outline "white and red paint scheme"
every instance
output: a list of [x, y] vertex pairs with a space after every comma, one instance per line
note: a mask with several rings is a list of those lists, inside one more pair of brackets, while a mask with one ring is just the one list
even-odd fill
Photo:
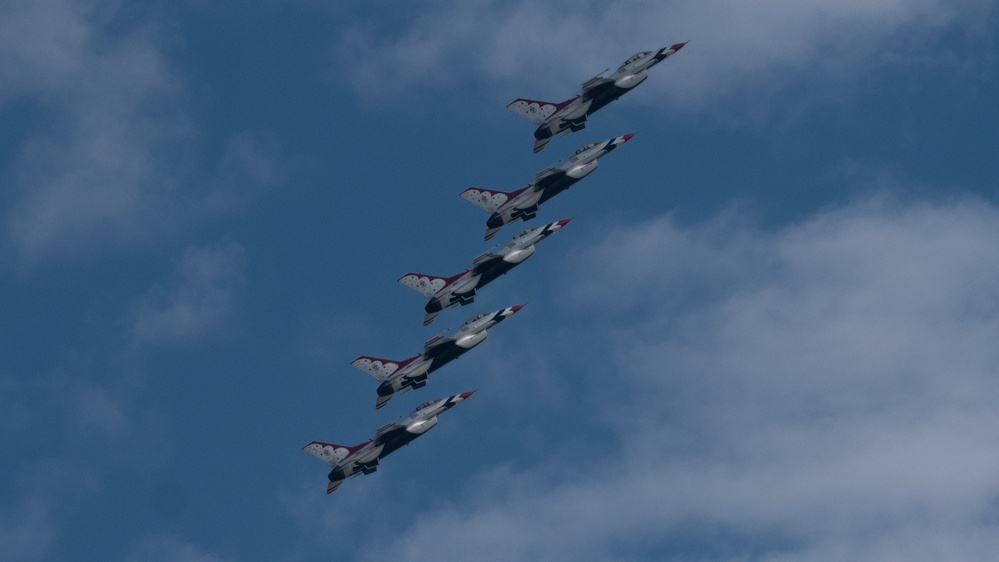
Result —
[[546, 168], [536, 174], [534, 183], [512, 192], [507, 192], [471, 187], [460, 193], [462, 198], [480, 207], [491, 215], [486, 222], [485, 240], [489, 240], [505, 225], [518, 220], [528, 220], [535, 217], [541, 204], [569, 188], [598, 168], [598, 159], [619, 147], [634, 137], [635, 133], [630, 133], [603, 141], [589, 143], [581, 147], [566, 161], [559, 166]]
[[478, 314], [468, 319], [453, 335], [439, 335], [426, 341], [422, 353], [402, 361], [398, 361], [368, 356], [361, 356], [354, 360], [351, 365], [370, 375], [381, 383], [377, 389], [376, 409], [383, 407], [397, 392], [404, 392], [425, 386], [430, 374], [459, 357], [484, 341], [488, 335], [486, 330], [517, 313], [525, 305], [516, 305], [492, 312]]
[[477, 290], [503, 275], [533, 255], [535, 251], [534, 245], [567, 225], [571, 219], [565, 219], [542, 226], [524, 229], [507, 243], [503, 249], [495, 253], [487, 252], [475, 258], [471, 268], [451, 277], [440, 277], [414, 272], [408, 273], [399, 279], [400, 283], [418, 292], [429, 300], [425, 308], [424, 326], [430, 324], [443, 309], [459, 305], [463, 306], [473, 302]]
[[332, 469], [328, 476], [327, 494], [332, 493], [348, 478], [361, 474], [369, 474], [376, 471], [381, 459], [409, 443], [435, 426], [439, 414], [453, 407], [470, 397], [474, 391], [469, 391], [446, 398], [432, 399], [421, 404], [403, 422], [386, 424], [377, 430], [374, 438], [354, 446], [345, 446], [313, 440], [302, 449], [326, 462]]
[[555, 135], [563, 131], [567, 134], [583, 129], [590, 115], [628, 92], [647, 78], [647, 70], [680, 50], [687, 42], [683, 42], [655, 51], [643, 51], [631, 56], [610, 76], [603, 77], [602, 72], [583, 83], [580, 94], [562, 102], [548, 102], [523, 98], [519, 98], [508, 104], [508, 108], [528, 118], [538, 127], [534, 134], [535, 138], [534, 153], [542, 150]]

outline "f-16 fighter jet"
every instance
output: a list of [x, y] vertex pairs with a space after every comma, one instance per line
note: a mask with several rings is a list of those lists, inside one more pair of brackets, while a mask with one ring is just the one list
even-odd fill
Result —
[[579, 95], [559, 103], [549, 102], [520, 98], [510, 103], [508, 108], [528, 118], [539, 127], [534, 134], [536, 141], [534, 145], [534, 153], [542, 150], [555, 135], [562, 131], [575, 132], [584, 128], [589, 115], [622, 96], [647, 78], [647, 70], [681, 49], [687, 43], [678, 43], [669, 47], [654, 51], [646, 51], [637, 53], [625, 61], [614, 73], [607, 77], [603, 77], [602, 72], [585, 82]]
[[486, 224], [485, 240], [490, 240], [506, 224], [519, 220], [527, 220], [535, 217], [540, 205], [570, 187], [595, 170], [598, 165], [598, 159], [631, 139], [636, 133], [630, 133], [604, 141], [588, 143], [577, 150], [569, 160], [557, 167], [549, 167], [536, 174], [534, 183], [513, 192], [505, 192], [472, 187], [462, 192], [460, 196], [484, 209], [491, 214]]
[[427, 385], [428, 375], [462, 355], [485, 340], [487, 336], [486, 330], [518, 312], [525, 305], [516, 305], [494, 312], [477, 314], [465, 322], [453, 335], [447, 336], [439, 335], [425, 342], [423, 353], [405, 360], [396, 361], [367, 356], [361, 356], [354, 360], [351, 365], [369, 374], [381, 383], [377, 390], [376, 409], [383, 407], [396, 392], [420, 388]]
[[415, 290], [430, 299], [425, 308], [424, 326], [430, 324], [442, 310], [459, 304], [463, 306], [473, 302], [477, 290], [510, 270], [534, 254], [535, 244], [568, 224], [571, 219], [564, 219], [547, 225], [525, 229], [518, 234], [498, 253], [487, 252], [475, 258], [470, 269], [447, 278], [418, 273], [408, 273], [399, 279], [400, 283]]
[[381, 459], [409, 443], [435, 426], [438, 415], [470, 397], [474, 391], [470, 391], [446, 398], [429, 400], [423, 403], [404, 420], [400, 423], [389, 423], [378, 429], [373, 439], [354, 446], [346, 446], [316, 441], [310, 443], [302, 449], [326, 462], [332, 469], [328, 476], [327, 494], [332, 493], [349, 477], [375, 472]]

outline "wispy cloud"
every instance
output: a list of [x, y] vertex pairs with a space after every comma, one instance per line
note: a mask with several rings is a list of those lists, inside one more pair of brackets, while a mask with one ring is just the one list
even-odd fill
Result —
[[0, 512], [0, 549], [3, 549], [4, 556], [12, 560], [44, 560], [51, 547], [52, 540], [56, 533], [56, 525], [48, 507], [44, 502], [28, 497], [17, 509], [10, 509], [6, 505]]
[[212, 246], [188, 249], [176, 268], [174, 279], [166, 284], [152, 288], [138, 303], [132, 313], [132, 330], [136, 341], [183, 341], [209, 334], [223, 325], [231, 310], [234, 290], [242, 281], [244, 252], [243, 247], [233, 241]]
[[203, 550], [196, 545], [170, 534], [165, 533], [144, 538], [134, 545], [124, 560], [133, 561], [166, 562], [224, 562], [236, 559]]
[[[400, 30], [387, 34], [377, 21], [363, 17], [340, 38], [339, 53], [356, 89], [367, 95], [397, 96], [411, 87], [484, 82], [518, 90], [533, 97], [572, 96], [580, 83], [602, 68], [613, 67], [637, 50], [648, 50], [691, 39], [689, 50], [668, 61], [667, 69], [655, 70], [669, 73], [669, 97], [642, 88], [637, 95], [673, 106], [704, 107], [706, 103], [748, 88], [758, 95], [781, 88], [803, 72], [818, 71], [813, 76], [850, 76], [890, 59], [893, 63], [955, 60], [943, 38], [983, 33], [979, 22], [995, 15], [993, 3], [971, 0], [956, 3], [939, 0], [887, 0], [871, 2], [734, 2], [719, 0], [691, 3], [667, 3], [643, 0], [627, 2], [483, 2], [436, 2]], [[760, 100], [744, 100], [751, 105]]]
[[199, 126], [191, 121], [184, 78], [166, 57], [157, 28], [119, 12], [113, 3], [47, 0], [40, 2], [13, 2], [0, 10], [0, 106], [16, 103], [31, 126], [9, 140], [15, 146], [11, 172], [10, 208], [5, 210], [5, 234], [21, 260], [29, 265], [51, 255], [84, 253], [92, 246], [124, 245], [179, 233], [196, 217], [240, 206], [239, 199], [277, 180], [278, 170], [265, 133], [236, 133], [229, 138], [217, 163], [206, 162], [205, 170], [200, 170], [197, 155]]
[[7, 232], [22, 256], [30, 261], [55, 250], [74, 248], [95, 240], [119, 240], [131, 238], [162, 225], [170, 214], [166, 197], [173, 186], [168, 161], [169, 148], [189, 134], [189, 124], [178, 100], [181, 91], [148, 30], [135, 27], [120, 35], [104, 30], [101, 11], [85, 3], [51, 0], [44, 2], [17, 2], [7, 9], [1, 34], [13, 48], [5, 51], [0, 99], [20, 99], [30, 107], [29, 117], [38, 123], [22, 141], [15, 176], [17, 202], [7, 218]]
[[[995, 519], [999, 490], [999, 396], [994, 392], [999, 371], [999, 291], [993, 281], [999, 273], [999, 208], [981, 201], [903, 204], [884, 198], [829, 211], [776, 232], [763, 231], [745, 220], [720, 220], [707, 225], [683, 228], [668, 218], [622, 228], [565, 270], [566, 285], [576, 284], [569, 303], [593, 319], [594, 325], [575, 328], [610, 333], [607, 349], [583, 351], [592, 369], [572, 374], [585, 384], [609, 389], [593, 416], [580, 422], [579, 430], [612, 428], [619, 444], [588, 450], [587, 471], [567, 470], [582, 461], [514, 470], [499, 482], [486, 475], [470, 503], [459, 502], [425, 514], [396, 541], [372, 552], [373, 558], [416, 559], [438, 551], [442, 543], [459, 552], [485, 553], [485, 559], [648, 558], [732, 559], [750, 555], [770, 559], [986, 559], [999, 540]], [[700, 282], [711, 287], [682, 302], [683, 289]]]

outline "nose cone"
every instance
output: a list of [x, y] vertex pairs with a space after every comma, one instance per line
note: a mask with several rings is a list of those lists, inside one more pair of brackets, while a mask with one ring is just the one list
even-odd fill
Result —
[[514, 314], [520, 311], [524, 306], [524, 304], [519, 304], [513, 306], [509, 308], [509, 314]]
[[464, 392], [458, 395], [456, 401], [462, 401], [470, 397], [476, 391], [472, 391]]
[[689, 41], [685, 41], [685, 42], [675, 44], [670, 47], [671, 50], [675, 52], [679, 51], [682, 47], [686, 45]]
[[552, 228], [553, 230], [557, 230], [562, 228], [566, 226], [572, 219], [573, 218], [569, 218], [567, 219], [563, 219], [553, 223]]
[[628, 141], [637, 134], [637, 132], [635, 133], [629, 133], [622, 136], [619, 144], [622, 144]]

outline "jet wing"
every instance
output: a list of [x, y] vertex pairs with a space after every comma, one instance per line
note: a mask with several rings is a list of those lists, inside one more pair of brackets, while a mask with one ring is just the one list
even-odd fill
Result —
[[359, 451], [372, 442], [368, 441], [351, 447], [318, 441], [312, 441], [302, 449], [326, 462], [331, 467], [335, 467], [341, 464], [345, 459]]
[[375, 446], [383, 444], [390, 439], [400, 431], [405, 431], [406, 426], [395, 422], [391, 422], [380, 427], [377, 431], [373, 441]]
[[370, 375], [380, 382], [385, 380], [392, 376], [396, 371], [408, 365], [420, 357], [418, 355], [402, 361], [397, 361], [369, 356], [361, 356], [351, 362], [351, 365]]
[[502, 260], [502, 256], [490, 252], [486, 252], [475, 258], [472, 263], [471, 272], [472, 276], [480, 275], [485, 271], [491, 268], [494, 263]]
[[423, 356], [426, 360], [432, 358], [439, 354], [444, 348], [454, 344], [454, 338], [438, 335], [425, 342], [424, 347]]
[[558, 104], [544, 101], [522, 98], [518, 98], [506, 106], [515, 112], [524, 116], [531, 120], [534, 124], [539, 126], [566, 103]]
[[613, 80], [602, 76], [603, 73], [601, 73], [582, 84], [581, 98], [584, 102], [593, 98], [598, 94], [606, 89], [608, 84], [613, 84]]
[[526, 190], [529, 186], [512, 192], [506, 192], [481, 188], [471, 187], [462, 192], [460, 196], [464, 199], [480, 207], [489, 213], [494, 213], [504, 204]]
[[546, 189], [554, 183], [563, 180], [566, 174], [566, 170], [552, 167], [539, 172], [535, 180], [534, 187], [534, 191], [542, 191]]

